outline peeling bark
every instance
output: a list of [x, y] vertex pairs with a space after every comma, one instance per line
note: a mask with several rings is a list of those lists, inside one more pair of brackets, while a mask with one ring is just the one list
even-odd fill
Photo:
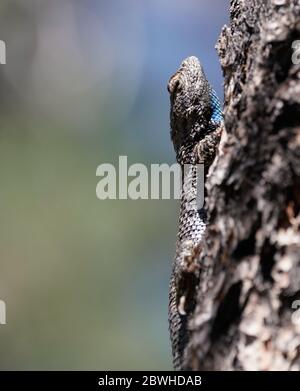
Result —
[[295, 0], [233, 0], [230, 9], [231, 21], [229, 27], [224, 27], [218, 43], [218, 50], [225, 79], [224, 126], [218, 155], [210, 170], [206, 185], [208, 194], [206, 202], [210, 221], [198, 260], [202, 266], [196, 308], [190, 323], [191, 337], [185, 358], [186, 366], [195, 370], [300, 370], [300, 322], [295, 315], [294, 300], [300, 300], [300, 190], [300, 65], [292, 64], [293, 40], [300, 39], [300, 3]]

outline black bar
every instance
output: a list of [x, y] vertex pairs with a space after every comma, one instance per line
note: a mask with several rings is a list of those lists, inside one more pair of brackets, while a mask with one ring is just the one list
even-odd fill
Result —
[[6, 371], [0, 373], [0, 382], [2, 390], [11, 389], [20, 389], [41, 390], [48, 388], [55, 390], [64, 388], [76, 387], [76, 389], [91, 390], [138, 390], [157, 387], [162, 388], [188, 388], [196, 389], [211, 390], [217, 387], [220, 389], [237, 389], [242, 391], [244, 387], [277, 387], [281, 387], [285, 388], [293, 384], [299, 384], [300, 377], [298, 372], [170, 372], [150, 372], [98, 371], [92, 372], [54, 371], [44, 372], [40, 371], [34, 372], [28, 371], [24, 372]]

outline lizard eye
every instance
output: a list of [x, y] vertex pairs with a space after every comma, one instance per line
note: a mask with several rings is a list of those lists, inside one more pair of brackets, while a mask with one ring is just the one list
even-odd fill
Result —
[[170, 94], [174, 94], [179, 91], [180, 91], [181, 87], [181, 85], [180, 78], [178, 74], [174, 74], [176, 75], [172, 76], [168, 84], [168, 91]]

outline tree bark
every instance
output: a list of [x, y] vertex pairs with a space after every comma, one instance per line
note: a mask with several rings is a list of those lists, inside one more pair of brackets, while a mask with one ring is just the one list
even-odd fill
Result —
[[224, 27], [217, 46], [225, 79], [224, 125], [218, 155], [210, 169], [206, 185], [208, 197], [206, 201], [209, 217], [209, 223], [199, 257], [201, 272], [196, 308], [190, 323], [191, 335], [185, 358], [186, 366], [195, 370], [300, 370], [300, 320], [296, 315], [297, 302], [300, 298], [300, 193], [299, 188], [300, 156], [300, 66], [292, 63], [293, 50], [292, 43], [300, 37], [300, 5], [298, 0], [233, 0], [230, 9], [230, 27]]

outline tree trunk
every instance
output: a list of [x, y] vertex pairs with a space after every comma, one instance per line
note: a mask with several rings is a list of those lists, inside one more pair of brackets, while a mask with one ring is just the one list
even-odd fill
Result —
[[224, 128], [217, 157], [210, 170], [206, 185], [208, 195], [206, 202], [209, 215], [209, 223], [199, 257], [201, 272], [196, 308], [190, 323], [191, 335], [185, 358], [186, 366], [196, 370], [300, 370], [300, 319], [296, 310], [300, 303], [300, 271], [300, 194], [299, 190], [300, 154], [300, 65], [293, 64], [293, 42], [300, 38], [300, 0], [233, 0], [230, 7], [231, 25], [223, 29], [217, 46], [225, 79]]

